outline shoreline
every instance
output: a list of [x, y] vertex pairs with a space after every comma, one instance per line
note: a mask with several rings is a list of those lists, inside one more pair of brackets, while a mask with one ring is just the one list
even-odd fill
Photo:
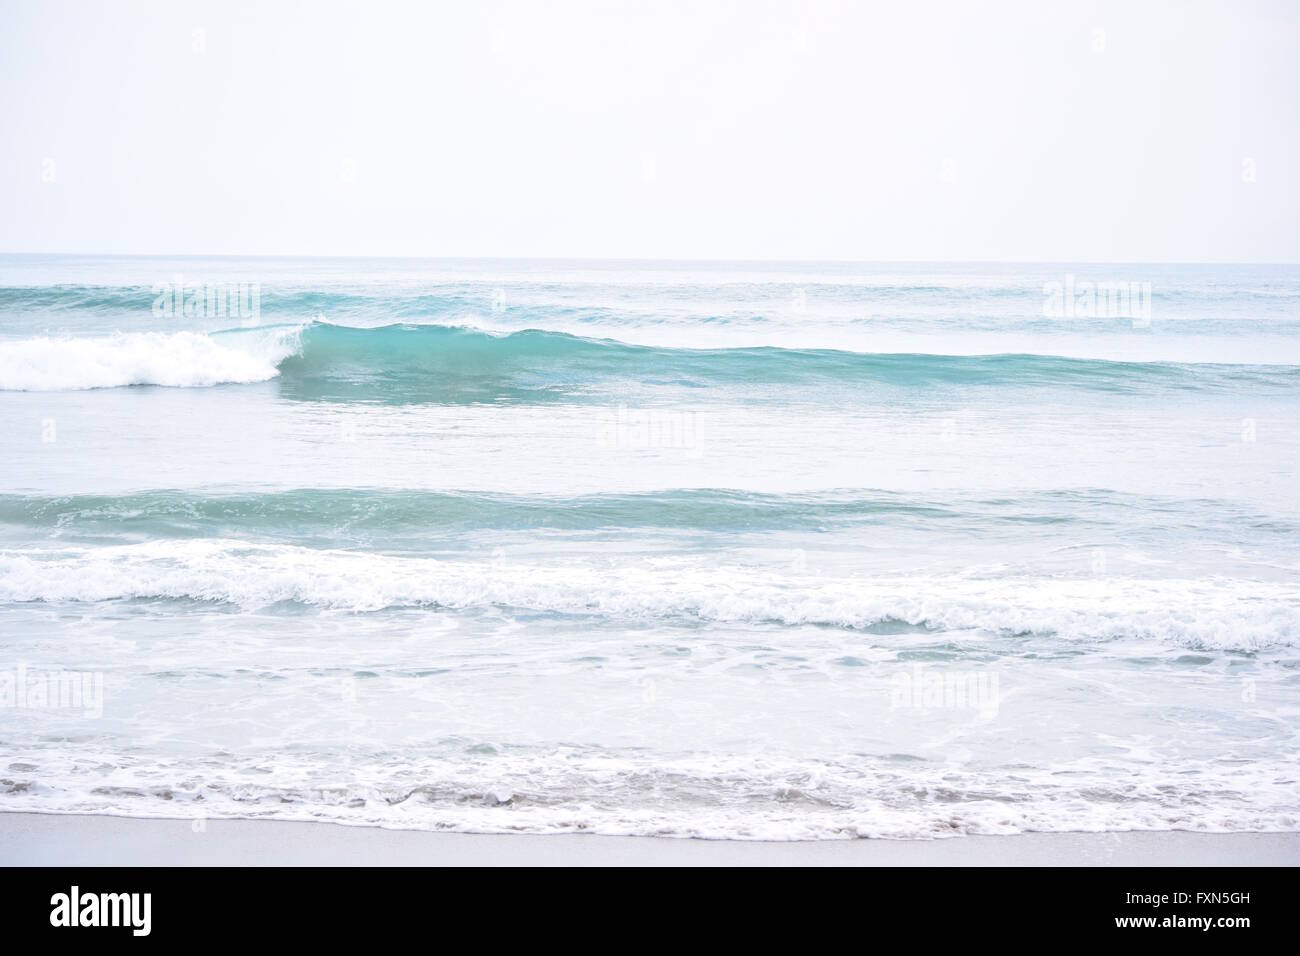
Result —
[[196, 832], [193, 820], [0, 811], [0, 866], [221, 866], [266, 865], [420, 866], [427, 865], [488, 866], [608, 865], [613, 866], [765, 866], [770, 865], [893, 866], [1300, 866], [1300, 832], [1203, 833], [1186, 831], [1073, 832], [959, 836], [927, 840], [870, 839], [778, 842], [580, 834], [488, 834], [385, 829], [320, 822], [232, 819], [207, 820]]

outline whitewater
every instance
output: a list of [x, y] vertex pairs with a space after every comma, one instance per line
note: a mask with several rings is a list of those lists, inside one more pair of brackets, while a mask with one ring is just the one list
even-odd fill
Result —
[[[642, 834], [738, 839], [928, 838], [1031, 831], [1300, 829], [1300, 498], [1300, 271], [1297, 267], [240, 259], [1, 256], [0, 269], [0, 810], [314, 820], [417, 829]], [[155, 289], [180, 275], [206, 285], [257, 286], [258, 315], [157, 314]], [[103, 712], [61, 706], [13, 686], [18, 674], [102, 677]], [[1060, 288], [1149, 283], [1149, 314], [1109, 314], [1083, 300], [1052, 309]]]

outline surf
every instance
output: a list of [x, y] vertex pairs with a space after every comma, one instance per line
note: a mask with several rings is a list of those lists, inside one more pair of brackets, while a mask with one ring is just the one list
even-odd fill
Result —
[[122, 333], [109, 336], [79, 337], [42, 337], [0, 343], [0, 391], [73, 391], [150, 385], [183, 388], [263, 382], [279, 375], [279, 364], [299, 347], [295, 328], [233, 330], [215, 335], [189, 331]]
[[494, 608], [634, 624], [655, 622], [828, 627], [862, 631], [898, 623], [934, 630], [1046, 636], [1061, 641], [1101, 642], [1129, 639], [1200, 649], [1251, 651], [1274, 646], [1294, 646], [1300, 634], [1300, 601], [1288, 583], [1236, 579], [1154, 579], [1027, 575], [945, 576], [800, 571], [782, 563], [705, 555], [652, 559], [532, 561], [525, 555], [476, 558], [405, 555], [213, 538], [94, 547], [0, 549], [0, 602], [90, 605], [139, 599], [213, 603], [253, 611], [288, 605], [361, 613], [407, 608], [460, 612]]
[[1300, 367], [1206, 363], [1132, 362], [1032, 354], [960, 355], [759, 347], [701, 349], [643, 345], [537, 329], [497, 332], [462, 326], [397, 324], [365, 328], [314, 321], [304, 324], [231, 329], [214, 332], [136, 332], [87, 337], [43, 337], [0, 342], [0, 391], [63, 391], [145, 386], [196, 388], [277, 381], [282, 398], [316, 401], [466, 404], [605, 401], [644, 389], [714, 389], [751, 394], [768, 388], [779, 401], [807, 400], [809, 390], [848, 399], [866, 389], [1050, 388], [1130, 392], [1157, 390], [1209, 390], [1245, 386], [1286, 392], [1300, 383]]

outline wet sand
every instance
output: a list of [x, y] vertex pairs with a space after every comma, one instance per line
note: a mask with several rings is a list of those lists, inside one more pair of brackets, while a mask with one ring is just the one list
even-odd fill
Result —
[[1300, 833], [1249, 833], [1215, 834], [1183, 832], [1036, 833], [1001, 836], [965, 836], [925, 841], [859, 840], [804, 842], [727, 841], [588, 835], [479, 834], [393, 830], [321, 823], [262, 820], [185, 820], [0, 812], [0, 865], [336, 865], [359, 866], [382, 865], [682, 865], [994, 866], [1300, 865]]

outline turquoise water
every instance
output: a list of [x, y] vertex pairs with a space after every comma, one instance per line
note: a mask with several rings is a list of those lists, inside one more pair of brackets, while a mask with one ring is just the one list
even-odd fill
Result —
[[[740, 838], [924, 837], [1027, 830], [1294, 829], [1299, 821], [1300, 632], [1300, 268], [1285, 266], [902, 265], [4, 257], [0, 268], [0, 808], [180, 816], [270, 816], [424, 828], [642, 833]], [[1148, 308], [1051, 310], [1051, 286], [1149, 284]], [[240, 289], [240, 310], [158, 310], [159, 294], [187, 284]], [[44, 674], [86, 679], [78, 702], [32, 693]]]

